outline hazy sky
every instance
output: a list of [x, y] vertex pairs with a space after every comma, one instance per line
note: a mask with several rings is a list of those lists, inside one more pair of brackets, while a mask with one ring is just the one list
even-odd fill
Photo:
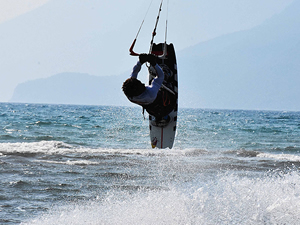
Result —
[[[6, 76], [0, 75], [0, 102], [10, 101], [14, 88], [20, 83], [34, 79], [48, 77], [61, 72], [75, 72], [88, 73], [92, 75], [116, 75], [131, 69], [132, 65], [136, 60], [128, 55], [128, 49], [146, 12], [151, 0], [35, 0], [0, 0], [0, 24], [1, 42], [2, 53], [1, 59], [3, 64], [0, 72]], [[260, 24], [275, 14], [285, 9], [294, 0], [169, 0], [168, 29], [168, 40], [174, 43], [177, 51], [206, 40], [222, 35], [251, 28]], [[149, 44], [160, 0], [154, 0], [150, 9], [136, 47], [137, 51], [143, 51], [145, 46]], [[159, 30], [164, 31], [166, 12], [166, 6], [162, 12]], [[106, 46], [111, 46], [111, 51], [100, 51]], [[163, 39], [164, 32], [159, 33], [156, 39]], [[105, 41], [99, 41], [100, 36], [105, 35]], [[22, 23], [23, 19], [31, 23]], [[37, 17], [40, 21], [33, 21]], [[16, 29], [17, 25], [23, 26]], [[165, 6], [168, 0], [164, 0]], [[10, 30], [10, 26], [15, 26]], [[115, 61], [119, 63], [115, 66]]]
[[[170, 37], [172, 34], [179, 39], [184, 35], [178, 35], [178, 29], [183, 33], [193, 33], [188, 40], [184, 39], [184, 43], [190, 43], [191, 45], [226, 33], [237, 31], [243, 29], [248, 29], [259, 24], [273, 15], [282, 11], [282, 10], [294, 0], [209, 0], [169, 0], [169, 28]], [[52, 0], [0, 0], [0, 23], [10, 20], [39, 7]], [[123, 10], [128, 12], [135, 11], [134, 6], [135, 4], [139, 9], [142, 4], [145, 8], [140, 12], [145, 14], [151, 0], [111, 0], [110, 2], [111, 6], [121, 5]], [[152, 13], [156, 13], [158, 4], [160, 0], [153, 1]], [[143, 18], [138, 16], [136, 21], [140, 22]], [[113, 10], [115, 7], [110, 7], [106, 4], [105, 6]], [[105, 2], [105, 0], [99, 0], [99, 2]], [[114, 18], [120, 20], [119, 16]], [[67, 0], [59, 0], [62, 2]], [[82, 0], [83, 4], [86, 0]], [[199, 29], [194, 29], [196, 27]]]
[[2, 23], [8, 20], [16, 17], [32, 10], [39, 7], [49, 1], [50, 0], [0, 0], [0, 23]]

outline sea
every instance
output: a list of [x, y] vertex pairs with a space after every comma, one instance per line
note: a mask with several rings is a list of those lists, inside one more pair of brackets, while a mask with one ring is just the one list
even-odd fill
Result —
[[0, 224], [7, 225], [17, 224], [30, 225], [128, 224], [132, 225], [149, 224], [185, 224], [299, 224], [300, 218], [300, 112], [199, 109], [191, 109], [179, 108], [176, 138], [173, 149], [151, 149], [147, 114], [143, 117], [141, 108], [134, 107], [65, 105], [0, 103]]

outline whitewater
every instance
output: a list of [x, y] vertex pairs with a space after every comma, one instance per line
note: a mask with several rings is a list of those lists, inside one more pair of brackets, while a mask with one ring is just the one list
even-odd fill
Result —
[[143, 118], [141, 109], [134, 107], [122, 107], [0, 103], [0, 224], [180, 224], [297, 224], [300, 219], [300, 112], [196, 109], [179, 109], [177, 133], [173, 149], [152, 149], [150, 144], [148, 120]]

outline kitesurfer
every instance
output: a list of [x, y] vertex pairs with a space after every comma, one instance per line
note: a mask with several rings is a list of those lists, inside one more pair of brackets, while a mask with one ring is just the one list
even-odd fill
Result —
[[[166, 125], [170, 121], [170, 117], [168, 115], [174, 107], [175, 102], [174, 100], [174, 96], [170, 96], [169, 92], [161, 89], [162, 84], [166, 75], [167, 79], [170, 74], [165, 74], [161, 66], [156, 63], [157, 56], [150, 54], [139, 54], [139, 60], [133, 69], [131, 76], [124, 82], [122, 87], [123, 91], [127, 97], [130, 101], [143, 107], [147, 112], [155, 117], [155, 121], [162, 125]], [[142, 66], [145, 62], [149, 62], [151, 66], [149, 71], [153, 77], [154, 77], [149, 85], [144, 85], [141, 81], [137, 79], [138, 74], [140, 71]]]
[[[157, 94], [164, 80], [164, 73], [160, 66], [156, 63], [156, 56], [151, 54], [140, 54], [139, 59], [139, 60], [135, 66], [134, 67], [131, 76], [124, 82], [122, 87], [123, 91], [127, 97], [130, 101], [139, 105], [143, 106], [143, 107], [152, 103], [153, 103], [157, 96]], [[151, 66], [155, 69], [156, 73], [156, 76], [152, 81], [150, 85], [146, 85], [141, 82], [141, 81], [137, 79], [138, 74], [140, 71], [142, 66], [145, 62], [149, 62]]]

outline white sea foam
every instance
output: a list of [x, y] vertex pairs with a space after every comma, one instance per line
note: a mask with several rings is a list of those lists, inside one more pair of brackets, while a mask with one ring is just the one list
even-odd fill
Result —
[[29, 143], [25, 142], [11, 143], [0, 143], [0, 154], [10, 154], [19, 153], [23, 154], [27, 153], [32, 154], [55, 154], [78, 153], [92, 153], [115, 154], [139, 155], [152, 156], [182, 156], [199, 155], [206, 154], [207, 151], [200, 149], [192, 149], [194, 148], [186, 149], [141, 149], [125, 149], [103, 148], [90, 148], [75, 146], [70, 145], [63, 142], [57, 141], [42, 141], [38, 142], [33, 142]]
[[180, 156], [199, 155], [206, 154], [207, 152], [206, 150], [198, 149], [178, 149], [174, 148], [176, 149], [102, 149], [92, 150], [94, 151], [98, 151], [103, 153], [120, 154], [131, 154], [136, 155], [155, 156]]
[[256, 156], [260, 158], [265, 158], [272, 159], [278, 161], [285, 161], [296, 162], [300, 162], [300, 157], [299, 155], [287, 154], [280, 154], [264, 153], [260, 153]]
[[37, 154], [39, 153], [50, 154], [54, 154], [66, 152], [71, 151], [72, 146], [62, 142], [56, 141], [42, 141], [38, 142], [34, 142], [26, 143], [28, 142], [8, 143], [0, 143], [0, 152], [3, 153], [24, 153], [22, 154], [29, 153]]
[[35, 162], [47, 163], [52, 164], [56, 164], [73, 165], [98, 165], [99, 163], [100, 162], [95, 162], [88, 160], [71, 160], [61, 161], [45, 160], [35, 160]]
[[140, 191], [134, 194], [115, 190], [112, 190], [104, 199], [64, 205], [54, 207], [47, 213], [39, 217], [23, 223], [23, 225], [27, 224], [36, 225], [68, 224], [72, 225], [83, 224], [198, 224], [298, 224], [300, 219], [300, 177], [298, 173], [294, 172], [292, 173], [278, 176], [277, 174], [270, 175], [260, 178], [243, 178], [233, 175], [220, 175], [215, 181], [196, 181], [184, 187], [171, 187], [166, 191], [161, 190], [151, 191]]

